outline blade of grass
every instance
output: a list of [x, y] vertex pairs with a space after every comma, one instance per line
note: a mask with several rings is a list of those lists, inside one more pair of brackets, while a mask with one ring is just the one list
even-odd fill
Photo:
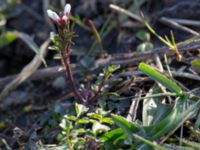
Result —
[[150, 25], [144, 17], [144, 16], [142, 13], [143, 20], [146, 26], [151, 33], [155, 35], [153, 36], [155, 36], [162, 42], [169, 47], [172, 48], [172, 46], [169, 41], [170, 40], [166, 40], [163, 38], [158, 34], [156, 32]]
[[156, 71], [151, 67], [148, 65], [144, 63], [140, 63], [139, 68], [139, 70], [143, 72], [143, 73], [147, 75], [154, 80], [160, 83], [167, 88], [173, 92], [174, 92], [181, 95], [182, 94], [182, 90], [181, 89], [176, 83], [171, 80], [170, 80], [166, 77], [160, 73]]
[[42, 55], [41, 55], [39, 46], [36, 44], [30, 36], [24, 33], [20, 32], [10, 32], [17, 35], [16, 36], [22, 40], [28, 47], [29, 45], [29, 49], [30, 47], [32, 51], [33, 50], [42, 61], [45, 66], [47, 66], [46, 62]]
[[89, 20], [89, 23], [92, 29], [93, 33], [94, 34], [96, 43], [99, 45], [101, 52], [102, 53], [104, 49], [103, 48], [102, 40], [101, 39], [100, 35], [95, 26], [92, 20]]
[[153, 142], [142, 137], [136, 134], [133, 134], [134, 138], [135, 138], [145, 143], [146, 144], [151, 146], [155, 148], [155, 149], [162, 150], [167, 150], [167, 149], [157, 144], [153, 143]]

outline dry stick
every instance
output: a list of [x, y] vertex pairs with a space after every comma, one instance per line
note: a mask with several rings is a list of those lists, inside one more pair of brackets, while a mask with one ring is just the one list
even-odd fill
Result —
[[167, 18], [169, 19], [183, 25], [195, 26], [199, 27], [200, 25], [200, 21], [187, 19], [173, 18]]
[[17, 76], [16, 78], [15, 78], [7, 85], [6, 86], [3, 90], [0, 95], [0, 101], [1, 101], [7, 96], [14, 90], [23, 82], [33, 74], [38, 68], [42, 63], [42, 61], [41, 57], [44, 58], [47, 52], [47, 48], [49, 44], [50, 40], [49, 39], [45, 41], [40, 48], [40, 58], [37, 53], [35, 56], [29, 64], [25, 66], [22, 70]]
[[173, 20], [170, 19], [165, 17], [162, 17], [160, 20], [161, 22], [172, 27], [179, 29], [183, 31], [185, 31], [191, 34], [195, 35], [199, 35], [199, 33], [189, 28], [182, 25], [181, 25]]
[[[127, 88], [130, 87], [133, 82], [136, 83], [134, 76], [132, 78], [127, 80], [128, 81], [125, 81], [123, 86], [116, 91], [116, 93], [121, 94], [125, 91], [127, 91]], [[116, 79], [117, 79], [117, 78], [116, 77]]]
[[129, 112], [126, 118], [127, 120], [132, 122], [136, 119], [137, 115], [136, 117], [137, 113], [136, 114], [137, 110], [137, 109], [139, 105], [139, 101], [141, 100], [142, 91], [140, 89], [139, 94], [138, 92], [136, 96], [138, 97], [132, 99], [132, 103], [130, 107]]
[[130, 11], [125, 10], [125, 9], [113, 4], [110, 4], [109, 7], [114, 10], [120, 13], [122, 13], [126, 15], [135, 20], [136, 20], [141, 23], [144, 24], [143, 19], [139, 16], [130, 12]]
[[164, 71], [163, 66], [161, 62], [160, 58], [156, 53], [155, 55], [155, 59], [157, 67], [159, 68], [160, 72], [163, 72]]
[[172, 71], [172, 75], [176, 77], [188, 78], [189, 79], [200, 81], [200, 76], [198, 75], [196, 75], [184, 72], [180, 72]]
[[[163, 70], [163, 65], [162, 64], [159, 56], [157, 55], [159, 54], [155, 54], [155, 60], [158, 67], [163, 74], [164, 68]], [[163, 92], [163, 93], [167, 93], [166, 89], [163, 85], [158, 82], [157, 83], [158, 85]], [[170, 96], [169, 95], [168, 98], [171, 104], [172, 100]]]
[[[175, 55], [174, 53], [170, 51], [168, 47], [160, 47], [162, 48], [157, 48], [152, 50], [152, 52], [144, 53], [145, 54], [128, 53], [121, 55], [123, 54], [117, 54], [111, 57], [110, 55], [109, 59], [100, 59], [96, 61], [96, 68], [101, 67], [107, 64], [112, 64], [131, 65], [135, 65], [139, 63], [140, 61], [144, 61], [148, 59], [152, 59], [153, 57], [156, 53], [161, 57], [163, 57], [165, 53], [167, 56], [171, 56]], [[28, 80], [41, 80], [45, 78], [54, 77], [64, 74], [65, 71], [62, 66], [57, 66], [53, 67], [50, 67], [42, 69], [40, 69], [32, 74]], [[200, 48], [200, 39], [197, 39], [181, 46], [179, 46], [179, 50], [180, 52], [189, 51]], [[188, 74], [190, 73], [177, 72], [173, 72], [173, 74], [174, 76], [187, 78], [195, 80], [200, 80], [200, 78], [198, 75]], [[20, 74], [15, 74], [17, 75], [13, 75], [2, 78], [0, 78], [0, 87], [1, 87], [5, 86], [8, 82], [16, 78]], [[73, 73], [77, 73], [79, 72], [78, 68], [74, 70]], [[63, 69], [58, 69], [61, 68]]]
[[1, 138], [1, 141], [5, 146], [7, 150], [12, 150], [12, 149], [8, 144], [6, 140], [7, 139]]
[[[167, 47], [160, 47], [162, 48], [157, 48], [152, 50], [152, 52], [143, 53], [143, 54], [130, 53], [129, 52], [130, 56], [122, 57], [122, 59], [116, 60], [115, 57], [111, 57], [110, 59], [106, 60], [107, 59], [102, 59], [96, 63], [96, 66], [101, 66], [107, 64], [116, 64], [125, 65], [136, 64], [141, 61], [147, 60], [148, 59], [152, 59], [155, 54], [157, 54], [161, 57], [165, 56], [163, 55], [165, 54], [169, 56], [172, 56], [176, 54]], [[182, 52], [191, 50], [195, 50], [199, 48], [200, 46], [200, 38], [189, 41], [189, 42], [185, 43], [187, 42], [179, 43], [177, 44], [179, 51]]]
[[[173, 71], [171, 72], [174, 77], [177, 77], [188, 78], [188, 79], [200, 81], [200, 76], [198, 75], [196, 75], [184, 72], [179, 72]], [[133, 75], [133, 74], [137, 76], [144, 74], [143, 73], [139, 71], [126, 71], [128, 72], [124, 72], [118, 75], [118, 77], [122, 76], [126, 76]], [[163, 74], [167, 74], [169, 72], [167, 71], [163, 71]]]
[[[56, 67], [51, 67], [40, 69], [36, 71], [28, 78], [27, 79], [26, 81], [31, 81], [36, 80], [34, 81], [38, 80], [42, 80], [46, 78], [53, 78], [64, 74], [65, 70], [62, 66], [54, 66]], [[11, 81], [19, 75], [20, 74], [15, 74], [17, 75], [12, 75], [4, 77], [5, 78], [0, 78], [0, 89], [6, 85], [7, 83]], [[78, 71], [74, 71], [75, 73]]]

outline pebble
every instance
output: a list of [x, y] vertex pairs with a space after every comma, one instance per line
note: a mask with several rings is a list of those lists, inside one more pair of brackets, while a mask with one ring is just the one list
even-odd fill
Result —
[[54, 80], [52, 84], [53, 88], [60, 90], [65, 90], [67, 86], [66, 78], [62, 76], [58, 77]]

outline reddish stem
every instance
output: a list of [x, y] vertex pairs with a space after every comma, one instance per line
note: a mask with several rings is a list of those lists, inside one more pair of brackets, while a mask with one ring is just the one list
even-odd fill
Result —
[[73, 91], [75, 95], [78, 99], [79, 104], [80, 103], [84, 103], [85, 101], [83, 97], [82, 97], [75, 84], [72, 72], [70, 65], [70, 55], [71, 51], [70, 50], [70, 46], [69, 44], [65, 44], [63, 58], [64, 65], [66, 70], [66, 74], [69, 80], [69, 82]]
[[105, 84], [105, 83], [107, 80], [109, 76], [110, 75], [105, 75], [104, 78], [98, 87], [98, 89], [95, 93], [93, 97], [92, 96], [91, 101], [95, 101], [99, 98], [101, 94], [101, 90], [102, 88]]

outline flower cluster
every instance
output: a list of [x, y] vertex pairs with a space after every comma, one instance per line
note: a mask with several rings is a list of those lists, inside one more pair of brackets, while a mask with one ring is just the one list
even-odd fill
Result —
[[61, 26], [64, 24], [68, 24], [70, 19], [71, 4], [70, 6], [70, 4], [66, 4], [64, 10], [64, 12], [61, 12], [59, 15], [55, 12], [49, 9], [48, 8], [47, 13], [50, 19], [58, 25]]

